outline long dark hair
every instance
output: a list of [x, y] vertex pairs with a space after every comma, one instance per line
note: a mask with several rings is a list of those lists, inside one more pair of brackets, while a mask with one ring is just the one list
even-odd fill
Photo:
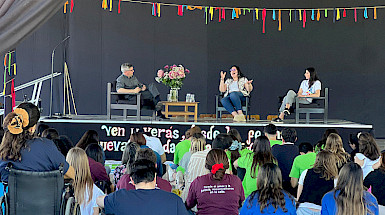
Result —
[[[261, 212], [270, 205], [274, 206], [276, 212], [278, 208], [282, 208], [282, 211], [286, 212], [288, 211], [285, 206], [286, 202], [284, 196], [284, 192], [282, 185], [282, 176], [281, 171], [278, 166], [272, 163], [266, 163], [260, 167], [258, 174], [257, 181], [257, 187], [258, 189], [250, 194], [250, 198], [248, 204], [248, 208], [252, 208], [252, 203], [255, 198], [258, 198], [258, 202], [260, 206], [260, 210]], [[294, 198], [289, 194], [287, 194], [294, 203]]]
[[220, 149], [213, 149], [211, 150], [210, 150], [206, 157], [205, 165], [206, 169], [210, 170], [211, 171], [213, 166], [216, 164], [223, 164], [223, 168], [218, 169], [213, 175], [213, 179], [216, 180], [221, 181], [223, 178], [225, 174], [226, 169], [230, 168], [229, 167], [229, 163], [228, 158], [224, 150]]
[[232, 69], [230, 68], [235, 67], [237, 69], [238, 73], [238, 78], [240, 78], [245, 77], [243, 73], [242, 73], [240, 68], [238, 67], [240, 66], [234, 65], [233, 65], [229, 68]]
[[5, 130], [1, 145], [0, 146], [0, 158], [3, 160], [21, 160], [21, 150], [26, 147], [26, 141], [33, 138], [33, 134], [28, 131], [28, 129], [36, 125], [40, 117], [40, 113], [37, 107], [31, 103], [22, 103], [16, 108], [14, 112], [8, 113], [4, 120], [3, 127]]
[[[235, 168], [233, 163], [240, 157], [241, 157], [240, 153], [238, 149], [234, 150], [229, 150], [231, 154], [230, 158], [231, 164], [230, 164], [232, 168], [232, 173], [235, 175], [237, 175], [237, 169]], [[239, 131], [235, 129], [232, 129], [228, 131], [229, 136], [233, 139], [233, 143], [235, 141], [239, 141], [237, 142], [242, 143], [242, 141]]]
[[265, 136], [259, 136], [255, 141], [253, 145], [253, 162], [251, 168], [251, 175], [252, 179], [258, 177], [256, 176], [257, 168], [261, 166], [266, 163], [272, 163], [276, 161], [271, 151], [271, 148], [269, 139]]
[[335, 155], [329, 151], [323, 150], [318, 153], [313, 167], [313, 171], [316, 173], [321, 174], [321, 178], [323, 178], [326, 180], [332, 180], [338, 177], [338, 168], [336, 162]]
[[[363, 195], [364, 194], [363, 177], [363, 172], [360, 166], [354, 162], [350, 162], [345, 164], [340, 171], [336, 187], [333, 195], [337, 205], [337, 215], [364, 214], [373, 214], [368, 212], [368, 208]], [[337, 195], [336, 191], [340, 191], [338, 195]]]
[[76, 147], [79, 147], [85, 150], [87, 146], [91, 143], [99, 143], [99, 136], [97, 132], [98, 131], [93, 130], [89, 130], [87, 131], [86, 131], [76, 145]]
[[309, 83], [308, 82], [309, 88], [313, 85], [315, 81], [320, 80], [314, 68], [312, 67], [310, 67], [306, 69], [310, 74]]
[[326, 141], [329, 135], [332, 133], [338, 134], [338, 131], [335, 129], [326, 129], [323, 135], [321, 140], [317, 143], [315, 148], [318, 150], [315, 152], [321, 151], [324, 146], [325, 148], [326, 142]]
[[379, 148], [373, 136], [367, 132], [362, 132], [359, 137], [358, 141], [359, 145], [359, 152], [363, 154], [371, 160], [375, 160], [381, 156]]

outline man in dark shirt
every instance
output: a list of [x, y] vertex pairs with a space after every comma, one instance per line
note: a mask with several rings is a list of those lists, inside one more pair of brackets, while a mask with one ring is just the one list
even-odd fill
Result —
[[[122, 63], [121, 68], [122, 74], [117, 78], [116, 91], [119, 93], [123, 93], [134, 94], [141, 93], [141, 106], [146, 106], [156, 110], [159, 117], [164, 119], [165, 117], [161, 112], [160, 94], [155, 85], [151, 83], [148, 87], [138, 81], [138, 80], [134, 75], [134, 66], [129, 63]], [[126, 95], [125, 98], [130, 102], [136, 101], [136, 96], [132, 95]]]
[[131, 168], [131, 172], [130, 176], [131, 180], [135, 186], [136, 190], [131, 190], [121, 189], [107, 196], [102, 196], [98, 197], [97, 202], [98, 206], [105, 209], [105, 214], [117, 214], [124, 215], [128, 214], [143, 215], [155, 214], [164, 215], [189, 215], [181, 198], [175, 194], [158, 189], [155, 188], [156, 184], [156, 171], [155, 164], [151, 161], [142, 159], [134, 162]]
[[278, 161], [278, 165], [281, 170], [282, 174], [283, 188], [287, 191], [296, 196], [296, 189], [293, 189], [290, 182], [290, 178], [289, 176], [295, 157], [299, 155], [299, 147], [294, 144], [297, 140], [297, 134], [295, 129], [291, 128], [286, 128], [282, 130], [282, 139], [283, 145], [277, 144], [272, 147], [272, 153], [277, 160]]

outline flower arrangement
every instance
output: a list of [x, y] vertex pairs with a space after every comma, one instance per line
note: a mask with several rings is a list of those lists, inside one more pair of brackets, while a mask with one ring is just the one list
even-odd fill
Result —
[[190, 72], [189, 70], [185, 68], [181, 65], [177, 66], [175, 64], [171, 66], [167, 65], [163, 67], [165, 68], [157, 70], [157, 76], [155, 79], [158, 83], [162, 83], [167, 86], [171, 88], [181, 88], [183, 84], [183, 82], [187, 74], [191, 73]]

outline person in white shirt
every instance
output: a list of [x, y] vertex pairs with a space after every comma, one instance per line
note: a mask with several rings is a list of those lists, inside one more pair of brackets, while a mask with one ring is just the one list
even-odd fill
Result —
[[146, 135], [148, 134], [143, 134], [146, 140], [146, 146], [147, 146], [151, 149], [159, 154], [161, 158], [161, 161], [163, 164], [166, 160], [166, 155], [162, 144], [159, 138], [152, 136]]
[[285, 115], [290, 115], [290, 108], [293, 104], [295, 101], [295, 97], [300, 97], [299, 103], [304, 104], [308, 104], [312, 103], [312, 98], [300, 98], [303, 97], [320, 97], [321, 87], [321, 83], [314, 68], [312, 67], [311, 67], [306, 69], [304, 75], [306, 79], [302, 81], [299, 88], [298, 93], [295, 93], [295, 91], [291, 90], [288, 91], [286, 95], [283, 99], [281, 106], [279, 110], [279, 117], [274, 119], [272, 122], [278, 123], [283, 122]]

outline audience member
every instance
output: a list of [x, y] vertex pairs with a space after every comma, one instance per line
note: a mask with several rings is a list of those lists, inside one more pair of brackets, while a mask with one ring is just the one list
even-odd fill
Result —
[[[241, 180], [242, 181], [246, 173], [246, 169], [240, 167], [236, 168], [234, 166], [234, 162], [232, 161], [235, 161], [240, 157], [246, 155], [252, 151], [247, 148], [246, 149], [244, 142], [243, 144], [241, 136], [237, 129], [233, 129], [235, 128], [228, 130], [228, 135], [232, 136], [233, 142], [233, 144], [236, 139], [239, 143], [241, 143], [242, 148], [239, 152], [239, 157], [238, 155], [237, 153], [233, 153], [230, 160], [230, 165], [233, 170], [233, 174], [238, 176]], [[239, 148], [239, 145], [238, 146]], [[231, 149], [231, 146], [230, 147]]]
[[154, 162], [142, 159], [134, 162], [131, 169], [130, 177], [136, 189], [137, 190], [131, 190], [121, 189], [107, 196], [98, 197], [97, 202], [100, 208], [104, 208], [106, 214], [114, 214], [125, 215], [132, 214], [134, 210], [135, 215], [147, 215], [151, 214], [170, 215], [189, 215], [180, 197], [172, 193], [161, 190], [155, 188], [156, 184], [156, 168]]
[[379, 204], [379, 208], [380, 214], [385, 214], [385, 150], [384, 150], [381, 155], [381, 162], [379, 167], [373, 171], [368, 174], [364, 180], [364, 186], [370, 189], [372, 194], [377, 198]]
[[338, 131], [335, 129], [326, 129], [321, 140], [317, 142], [317, 144], [315, 146], [315, 152], [317, 153], [325, 148], [326, 142], [327, 139], [330, 134], [335, 133], [333, 134], [338, 134]]
[[39, 137], [43, 137], [41, 136], [43, 132], [43, 131], [49, 128], [49, 126], [45, 124], [41, 123], [37, 123], [39, 124], [36, 133], [37, 131], [37, 136]]
[[185, 140], [182, 141], [177, 144], [175, 148], [174, 159], [174, 164], [179, 165], [180, 160], [182, 159], [184, 154], [189, 151], [189, 150], [191, 146], [191, 137], [194, 135], [192, 134], [201, 133], [201, 128], [197, 126], [194, 126], [186, 131], [185, 136]]
[[293, 128], [286, 128], [281, 131], [283, 144], [281, 145], [277, 144], [272, 147], [272, 153], [277, 160], [279, 168], [280, 168], [282, 175], [282, 181], [283, 189], [284, 189], [289, 192], [293, 195], [295, 195], [297, 189], [293, 189], [291, 185], [291, 181], [289, 176], [295, 157], [299, 155], [299, 148], [294, 144], [297, 140], [297, 133], [295, 129]]
[[[186, 172], [185, 177], [185, 187], [181, 195], [181, 198], [185, 201], [186, 201], [191, 183], [199, 176], [205, 175], [209, 173], [209, 170], [205, 168], [205, 164], [207, 155], [210, 150], [211, 149], [206, 149], [203, 151], [197, 152], [192, 155], [189, 162], [188, 167], [188, 172]], [[232, 138], [228, 135], [225, 133], [221, 133], [216, 136], [212, 143], [212, 148], [215, 149], [217, 148], [222, 149], [230, 147], [230, 146], [232, 142]]]
[[354, 156], [359, 152], [359, 148], [358, 137], [360, 133], [355, 133], [357, 134], [350, 134], [349, 141], [349, 146], [351, 147], [352, 151], [350, 152], [351, 158], [351, 160], [354, 160]]
[[[134, 142], [138, 144], [140, 147], [141, 148], [149, 148], [146, 144], [146, 140], [142, 132], [135, 132], [130, 135], [130, 142]], [[155, 154], [157, 159], [156, 164], [157, 162], [157, 174], [161, 176], [163, 175], [163, 168], [161, 159], [160, 155], [156, 152], [154, 151]]]
[[266, 163], [260, 167], [257, 178], [257, 185], [258, 189], [252, 192], [250, 196], [246, 199], [240, 211], [239, 215], [247, 215], [251, 214], [255, 215], [260, 214], [260, 215], [267, 214], [289, 214], [293, 215], [296, 214], [296, 204], [294, 198], [288, 193], [282, 189], [282, 177], [281, 172], [278, 166], [272, 163]]
[[[138, 150], [135, 157], [135, 160], [139, 160], [143, 159], [148, 160], [154, 163], [156, 168], [156, 156], [154, 151], [149, 148], [144, 148]], [[128, 168], [128, 170], [125, 175], [123, 175], [121, 179], [117, 184], [118, 189], [122, 189], [131, 190], [135, 189], [135, 187], [131, 180], [130, 181], [131, 168]], [[163, 190], [171, 193], [172, 187], [169, 182], [165, 180], [158, 176], [156, 176], [156, 184], [154, 188]]]
[[368, 174], [374, 170], [373, 165], [380, 162], [381, 155], [380, 152], [379, 148], [373, 136], [366, 132], [364, 132], [359, 135], [359, 151], [354, 158], [355, 163], [359, 164], [362, 167], [364, 180]]
[[145, 136], [146, 142], [146, 146], [147, 146], [155, 152], [159, 154], [161, 158], [161, 163], [164, 163], [166, 160], [166, 155], [162, 144], [159, 138], [155, 136], [151, 136], [149, 132], [147, 133], [143, 133], [144, 138]]
[[103, 181], [107, 183], [111, 188], [111, 190], [113, 190], [113, 186], [102, 162], [103, 162], [103, 154], [102, 150], [97, 143], [92, 143], [87, 146], [87, 147], [85, 151], [88, 157], [88, 160], [92, 179], [93, 179], [94, 183], [101, 181]]
[[257, 179], [258, 171], [261, 166], [266, 163], [271, 163], [276, 162], [276, 160], [271, 152], [271, 148], [269, 140], [266, 136], [259, 136], [255, 141], [253, 145], [253, 151], [247, 155], [241, 157], [236, 161], [234, 162], [234, 166], [244, 168], [246, 169], [246, 173], [242, 183], [244, 189], [245, 197], [249, 196], [253, 191], [257, 190]]
[[74, 193], [75, 198], [77, 202], [80, 206], [80, 213], [83, 215], [90, 215], [99, 214], [99, 209], [97, 203], [96, 205], [96, 200], [99, 196], [103, 196], [104, 194], [94, 183], [92, 179], [87, 156], [84, 150], [78, 147], [70, 149], [66, 158], [67, 162], [74, 168], [75, 172], [75, 178], [73, 183]]
[[283, 141], [277, 140], [277, 133], [278, 131], [275, 125], [270, 123], [271, 124], [266, 125], [264, 129], [264, 135], [269, 139], [271, 146], [272, 147], [277, 144], [281, 145]]
[[321, 215], [332, 215], [336, 214], [341, 215], [364, 214], [371, 214], [378, 215], [379, 213], [378, 204], [376, 198], [370, 193], [364, 190], [363, 183], [363, 173], [361, 168], [357, 163], [349, 162], [342, 167], [339, 174], [337, 184], [334, 190], [331, 191], [324, 195], [322, 199], [322, 204]]
[[114, 182], [115, 186], [116, 186], [121, 178], [124, 174], [129, 174], [129, 170], [130, 166], [134, 163], [136, 154], [140, 147], [137, 143], [131, 142], [127, 144], [125, 149], [122, 155], [122, 160], [121, 158], [122, 165], [115, 168], [114, 175]]
[[312, 168], [315, 162], [316, 158], [316, 154], [313, 150], [313, 146], [309, 143], [308, 142], [304, 142], [299, 145], [299, 149], [300, 155], [299, 155], [294, 159], [292, 168], [291, 169], [289, 176], [291, 179], [291, 184], [293, 188], [297, 187], [298, 183], [298, 179], [300, 178], [301, 174], [304, 170]]
[[54, 143], [50, 140], [44, 138], [32, 137], [36, 129], [36, 125], [40, 117], [40, 112], [38, 108], [31, 103], [22, 103], [12, 112], [7, 114], [3, 122], [3, 127], [5, 130], [0, 147], [0, 169], [1, 181], [8, 181], [9, 172], [6, 168], [9, 162], [12, 164], [13, 168], [21, 170], [35, 171], [39, 172], [57, 170], [62, 164], [66, 179], [67, 178], [74, 178], [74, 169], [66, 162], [65, 158], [58, 150]]
[[297, 214], [301, 215], [314, 214], [321, 214], [321, 200], [324, 195], [328, 192], [334, 188], [334, 185], [338, 176], [338, 169], [336, 163], [334, 154], [325, 150], [321, 150], [317, 155], [315, 163], [313, 168], [304, 170], [301, 175], [299, 181], [298, 186], [297, 199], [300, 204], [297, 210]]
[[350, 155], [344, 151], [343, 144], [341, 137], [338, 134], [332, 133], [328, 136], [324, 150], [327, 150], [333, 153], [336, 157], [337, 166], [339, 170], [341, 169], [343, 165], [350, 161]]
[[231, 214], [238, 215], [238, 210], [241, 206], [244, 199], [244, 194], [241, 181], [237, 176], [224, 173], [229, 167], [229, 162], [226, 153], [221, 149], [213, 149], [207, 154], [205, 167], [212, 173], [197, 177], [192, 183], [189, 189], [189, 193], [186, 202], [187, 209], [193, 208], [196, 204], [198, 210], [197, 214]]
[[79, 147], [85, 150], [88, 145], [92, 143], [99, 143], [99, 136], [97, 132], [98, 131], [93, 130], [89, 130], [87, 131], [86, 131], [76, 145], [76, 147]]
[[199, 134], [194, 134], [191, 139], [191, 146], [189, 151], [185, 153], [183, 157], [180, 161], [179, 165], [181, 168], [183, 173], [187, 172], [188, 170], [188, 164], [192, 155], [193, 154], [199, 151], [201, 151], [205, 150], [206, 142], [205, 138], [204, 137], [201, 133], [197, 133]]
[[226, 150], [225, 151], [229, 159], [230, 164], [229, 169], [232, 174], [237, 175], [237, 168], [234, 167], [233, 162], [237, 160], [237, 159], [241, 157], [240, 151], [243, 149], [242, 142], [239, 132], [235, 129], [231, 129], [227, 134], [232, 138], [232, 143], [230, 147]]
[[60, 152], [65, 156], [67, 155], [69, 150], [72, 148], [71, 145], [68, 145], [67, 142], [65, 142], [62, 140], [58, 138], [59, 139], [52, 139], [52, 140]]
[[42, 133], [41, 137], [46, 138], [52, 140], [57, 139], [59, 138], [59, 134], [57, 130], [54, 128], [47, 128], [49, 129], [45, 129]]
[[66, 144], [64, 145], [70, 146], [68, 147], [73, 148], [75, 146], [71, 139], [67, 136], [65, 135], [60, 135], [59, 138], [61, 140]]

